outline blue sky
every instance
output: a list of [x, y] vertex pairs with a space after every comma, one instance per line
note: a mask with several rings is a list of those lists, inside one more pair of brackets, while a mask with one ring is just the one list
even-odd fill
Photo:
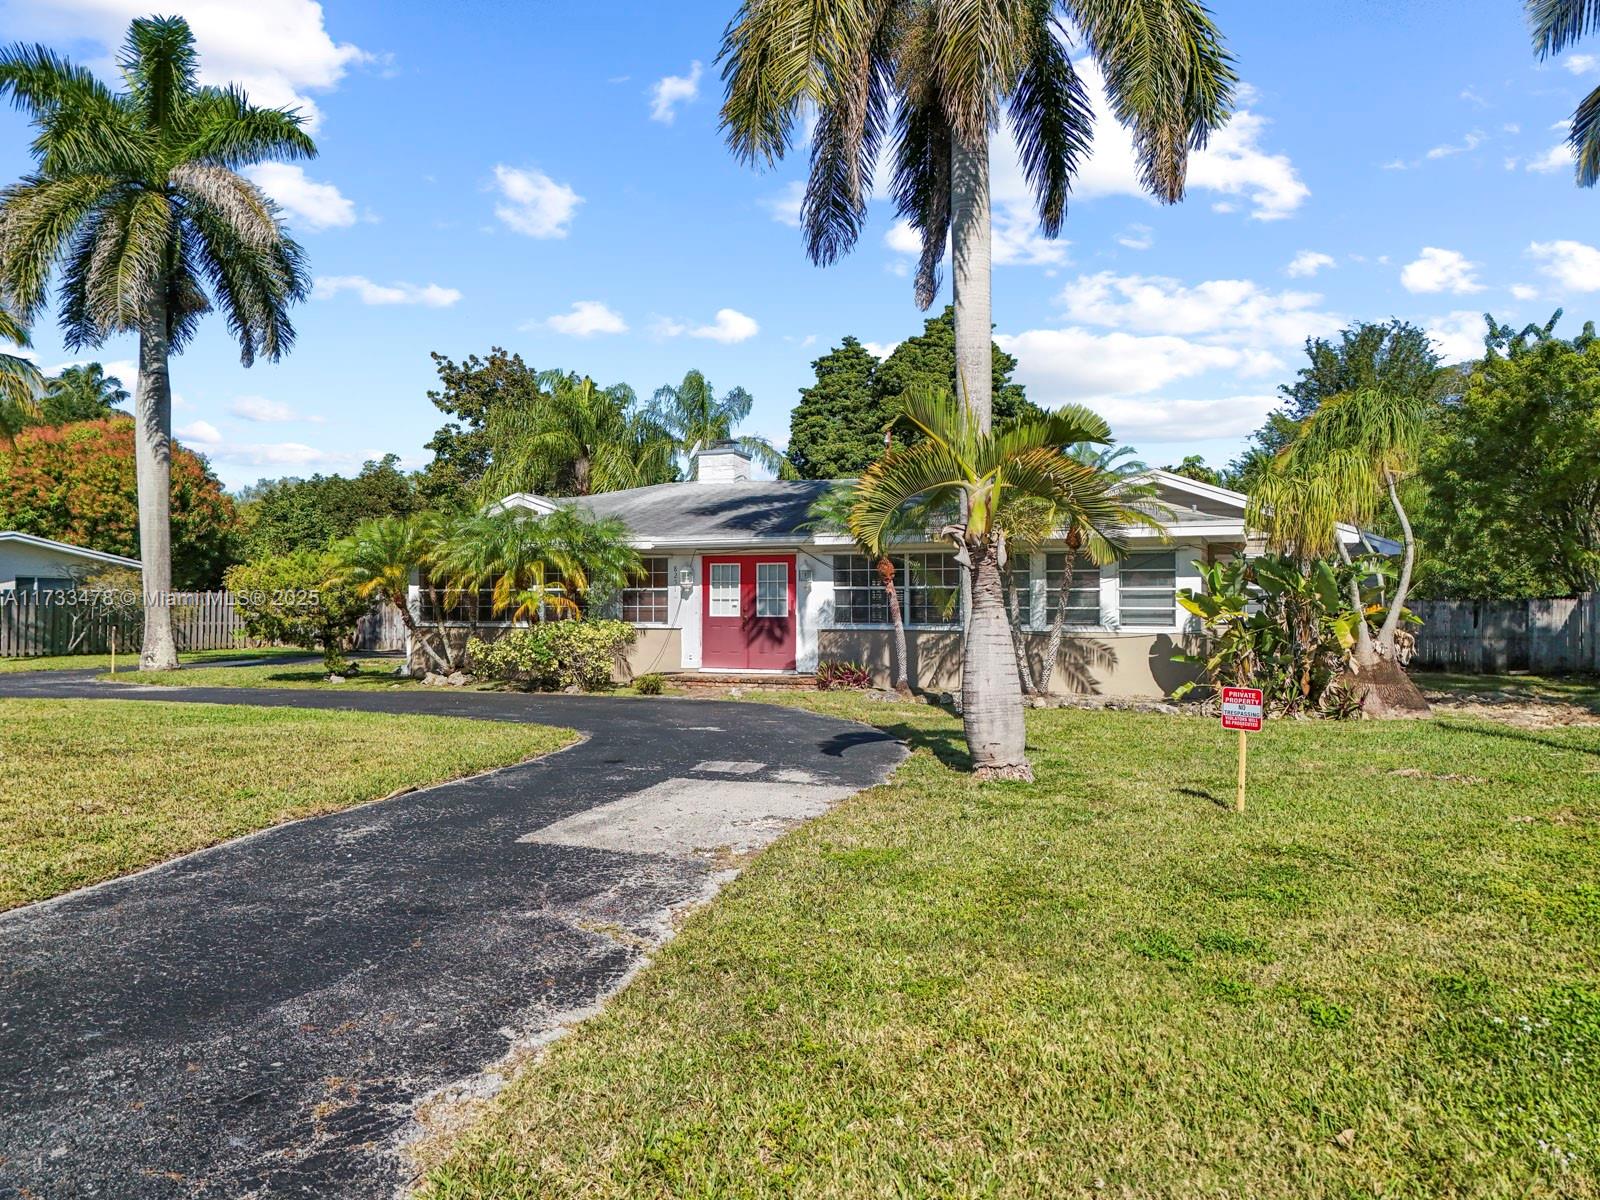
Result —
[[[299, 344], [284, 362], [243, 369], [217, 317], [174, 365], [177, 428], [232, 487], [274, 476], [350, 469], [388, 450], [417, 466], [440, 416], [425, 397], [435, 380], [430, 349], [457, 358], [502, 344], [541, 368], [562, 366], [648, 392], [698, 366], [721, 388], [742, 384], [758, 398], [750, 430], [786, 440], [789, 412], [816, 356], [848, 333], [885, 348], [921, 328], [890, 204], [879, 201], [856, 252], [826, 271], [808, 265], [792, 215], [803, 156], [764, 174], [738, 165], [718, 138], [716, 52], [733, 0], [611, 5], [168, 0], [193, 22], [211, 77], [242, 81], [260, 102], [300, 104], [314, 115], [319, 159], [257, 178], [286, 208], [320, 283], [296, 315]], [[1246, 84], [1237, 118], [1193, 164], [1189, 199], [1166, 209], [1138, 196], [1125, 133], [1103, 120], [1059, 242], [1043, 242], [1032, 227], [1008, 144], [996, 139], [996, 328], [1036, 401], [1089, 403], [1152, 464], [1199, 452], [1215, 463], [1231, 457], [1301, 360], [1300, 342], [1356, 318], [1404, 317], [1428, 325], [1450, 358], [1469, 356], [1480, 342], [1483, 310], [1520, 324], [1565, 306], [1569, 332], [1593, 314], [1600, 277], [1600, 195], [1575, 189], [1562, 145], [1565, 118], [1600, 77], [1600, 40], [1542, 66], [1534, 60], [1515, 0], [1217, 0], [1214, 9]], [[146, 10], [127, 0], [0, 0], [4, 36], [43, 41], [104, 71], [129, 18]], [[0, 173], [12, 179], [28, 167], [26, 124], [0, 113]], [[45, 321], [34, 330], [36, 357], [48, 368], [77, 359]], [[132, 382], [132, 340], [120, 339], [97, 353]]]

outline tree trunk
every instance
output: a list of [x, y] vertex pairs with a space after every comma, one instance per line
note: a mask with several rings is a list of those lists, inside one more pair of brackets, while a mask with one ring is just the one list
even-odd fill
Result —
[[[1348, 585], [1348, 595], [1353, 608], [1360, 616], [1356, 629], [1356, 646], [1351, 657], [1358, 669], [1365, 670], [1374, 665], [1378, 657], [1377, 651], [1366, 618], [1361, 596], [1360, 580], [1353, 573]], [[1336, 536], [1335, 541], [1339, 555], [1345, 565], [1352, 565], [1352, 559], [1342, 539]]]
[[964, 731], [976, 776], [980, 779], [1032, 780], [1033, 776], [1026, 756], [1024, 710], [1010, 623], [1007, 616], [995, 542], [969, 542], [973, 605], [963, 649], [962, 684], [962, 710]]
[[1038, 688], [1041, 693], [1048, 694], [1051, 678], [1060, 653], [1075, 561], [1076, 549], [1069, 543], [1064, 553], [1062, 578], [1058, 589], [1056, 609], [1049, 635]]
[[893, 628], [892, 653], [893, 688], [902, 695], [910, 695], [906, 637], [901, 607], [895, 582], [895, 568], [892, 560], [886, 557], [879, 557], [876, 561], [876, 567], [886, 600], [886, 604]]
[[399, 612], [404, 627], [411, 642], [421, 646], [424, 653], [436, 666], [441, 668], [440, 674], [451, 674], [451, 666], [448, 660], [429, 644], [415, 620], [409, 608], [409, 595], [403, 594], [390, 599]]
[[953, 136], [951, 188], [952, 214], [952, 277], [957, 388], [983, 431], [991, 429], [993, 380], [991, 274], [991, 221], [988, 141], [972, 148]]
[[1008, 600], [1007, 609], [1022, 691], [1026, 695], [1033, 695], [1039, 690], [1035, 683], [1031, 664], [1028, 657], [1026, 637], [1024, 627], [1031, 624], [1031, 595], [1029, 599], [1029, 621], [1020, 621], [1020, 606], [1017, 601], [1013, 572], [1008, 569], [1003, 575], [1006, 596]]
[[139, 545], [144, 597], [144, 626], [140, 670], [170, 670], [178, 667], [171, 608], [171, 532], [170, 509], [171, 401], [169, 370], [170, 349], [167, 304], [164, 296], [148, 305], [140, 332], [138, 392], [136, 402], [135, 446], [139, 521]]
[[1396, 475], [1392, 472], [1386, 472], [1386, 482], [1389, 496], [1403, 532], [1403, 554], [1401, 571], [1383, 624], [1378, 633], [1377, 646], [1379, 653], [1395, 662], [1395, 637], [1408, 593], [1415, 559], [1415, 539], [1408, 516], [1399, 498]]

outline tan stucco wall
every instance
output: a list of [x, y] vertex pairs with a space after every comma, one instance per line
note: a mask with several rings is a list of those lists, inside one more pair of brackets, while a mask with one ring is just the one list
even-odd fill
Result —
[[[1170, 634], [1105, 633], [1066, 634], [1050, 686], [1051, 693], [1124, 697], [1156, 697], [1170, 694], [1173, 689], [1195, 676], [1194, 668], [1169, 661], [1175, 650], [1186, 649]], [[908, 667], [912, 684], [921, 690], [957, 692], [960, 686], [960, 636], [956, 631], [908, 632]], [[887, 686], [890, 682], [891, 634], [888, 630], [834, 630], [819, 631], [819, 658], [860, 661], [872, 668], [876, 684]], [[1036, 678], [1048, 643], [1048, 634], [1026, 634]]]

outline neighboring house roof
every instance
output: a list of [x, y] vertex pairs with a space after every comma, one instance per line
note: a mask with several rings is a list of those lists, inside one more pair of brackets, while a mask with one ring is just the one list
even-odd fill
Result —
[[[712, 547], [767, 543], [836, 543], [849, 541], [836, 532], [818, 528], [809, 510], [833, 484], [829, 481], [745, 480], [716, 482], [689, 481], [663, 484], [572, 499], [554, 499], [520, 492], [506, 497], [493, 507], [548, 512], [561, 504], [572, 504], [598, 517], [620, 517], [632, 532], [635, 544], [643, 549], [659, 546]], [[1157, 486], [1158, 497], [1171, 513], [1168, 528], [1175, 535], [1189, 534], [1199, 538], [1242, 539], [1245, 535], [1243, 519], [1247, 498], [1244, 494], [1157, 469], [1141, 477]], [[1364, 538], [1380, 553], [1398, 554], [1400, 544], [1368, 533]], [[1364, 536], [1353, 527], [1340, 525], [1340, 533], [1350, 547], [1360, 547]], [[1147, 536], [1143, 530], [1133, 530], [1134, 536]]]
[[99, 551], [29, 534], [13, 531], [0, 531], [0, 543], [11, 543], [30, 546], [80, 558], [87, 561], [136, 569], [141, 567], [139, 560]]

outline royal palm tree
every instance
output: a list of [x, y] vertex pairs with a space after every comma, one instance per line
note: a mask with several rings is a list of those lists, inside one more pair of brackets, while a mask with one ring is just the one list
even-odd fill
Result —
[[486, 429], [491, 461], [483, 482], [484, 500], [490, 501], [516, 491], [582, 496], [670, 481], [675, 477], [673, 439], [653, 416], [637, 411], [635, 394], [626, 385], [598, 386], [590, 377], [551, 370], [538, 375], [539, 396], [533, 403], [492, 407]]
[[1247, 508], [1247, 522], [1264, 532], [1271, 546], [1305, 563], [1337, 554], [1348, 567], [1352, 559], [1337, 526], [1344, 523], [1359, 527], [1372, 521], [1385, 506], [1391, 509], [1402, 534], [1402, 559], [1398, 577], [1376, 636], [1368, 629], [1357, 571], [1346, 572], [1352, 609], [1364, 616], [1356, 625], [1355, 667], [1370, 674], [1384, 662], [1397, 668], [1381, 677], [1404, 694], [1374, 694], [1368, 711], [1386, 709], [1391, 701], [1426, 710], [1419, 693], [1398, 680], [1397, 634], [1406, 609], [1415, 558], [1415, 538], [1399, 486], [1416, 469], [1428, 413], [1426, 400], [1400, 391], [1366, 388], [1331, 397], [1303, 422], [1295, 437], [1258, 481]]
[[[44, 381], [41, 373], [31, 361], [18, 355], [0, 352], [0, 439], [8, 446], [14, 444], [14, 436], [40, 415], [39, 397]], [[27, 330], [5, 307], [0, 306], [0, 338], [22, 349], [29, 345]]]
[[787, 154], [805, 113], [816, 110], [801, 222], [810, 259], [825, 266], [853, 247], [864, 224], [875, 167], [886, 142], [893, 141], [892, 188], [899, 214], [921, 234], [922, 251], [914, 291], [925, 310], [939, 291], [939, 268], [948, 240], [952, 247], [957, 376], [981, 431], [991, 422], [990, 139], [1005, 109], [1046, 237], [1059, 234], [1075, 172], [1088, 155], [1094, 115], [1085, 85], [1067, 50], [1070, 28], [1101, 72], [1115, 117], [1131, 129], [1145, 187], [1164, 203], [1182, 199], [1188, 158], [1229, 115], [1235, 74], [1206, 8], [1197, 0], [795, 0], [744, 0], [725, 34], [720, 57], [726, 89], [721, 121], [732, 150], [744, 161], [769, 165]]
[[734, 387], [720, 397], [700, 370], [690, 369], [678, 385], [662, 385], [654, 394], [650, 414], [654, 421], [667, 432], [677, 453], [688, 458], [700, 449], [731, 441], [750, 454], [752, 458], [785, 477], [793, 475], [785, 457], [767, 439], [753, 435], [735, 435], [735, 428], [750, 415], [754, 397], [742, 387]]
[[[1600, 4], [1593, 0], [1526, 0], [1526, 9], [1534, 40], [1535, 49], [1541, 59], [1557, 54], [1600, 26]], [[1579, 186], [1591, 187], [1600, 179], [1600, 87], [1596, 87], [1580, 103], [1571, 120], [1568, 142], [1574, 152], [1576, 177]]]
[[369, 519], [358, 524], [350, 535], [335, 542], [331, 550], [342, 580], [353, 588], [359, 597], [392, 605], [396, 609], [412, 643], [419, 644], [443, 675], [452, 672], [452, 665], [420, 632], [408, 598], [412, 572], [425, 569], [441, 538], [440, 519], [433, 514], [425, 513], [405, 517], [391, 516]]
[[28, 114], [37, 130], [34, 172], [0, 192], [0, 291], [8, 292], [21, 319], [31, 322], [46, 304], [51, 276], [56, 276], [60, 316], [69, 347], [98, 346], [114, 334], [138, 333], [139, 363], [136, 410], [140, 556], [147, 599], [141, 668], [166, 670], [178, 666], [169, 609], [171, 406], [169, 359], [191, 339], [204, 312], [221, 308], [247, 367], [259, 356], [273, 361], [289, 349], [294, 336], [286, 311], [310, 286], [300, 247], [285, 234], [278, 208], [237, 169], [262, 160], [312, 157], [316, 150], [297, 113], [254, 106], [240, 89], [200, 86], [194, 39], [186, 22], [176, 17], [134, 20], [119, 61], [126, 90], [114, 92], [89, 72], [41, 46], [15, 45], [0, 51], [0, 91]]
[[1116, 529], [1122, 506], [1113, 495], [1108, 475], [1070, 456], [1063, 448], [1079, 443], [1107, 444], [1111, 434], [1103, 419], [1073, 404], [1038, 418], [1007, 421], [992, 430], [983, 430], [973, 409], [947, 392], [915, 389], [902, 398], [902, 419], [922, 436], [914, 445], [892, 447], [862, 475], [849, 521], [851, 535], [878, 555], [888, 543], [895, 523], [907, 506], [920, 501], [936, 511], [961, 511], [967, 516], [940, 531], [956, 546], [956, 558], [969, 575], [971, 603], [962, 661], [962, 711], [965, 735], [976, 773], [985, 778], [1029, 779], [1020, 680], [1001, 580], [1008, 548], [1003, 514], [1026, 499], [1052, 506], [1062, 524], [1093, 530], [1115, 549], [1122, 545]]
[[77, 421], [102, 419], [112, 414], [116, 407], [132, 398], [118, 377], [106, 375], [103, 367], [98, 361], [66, 367], [45, 382], [45, 393], [42, 405], [42, 419], [49, 424], [58, 425]]

